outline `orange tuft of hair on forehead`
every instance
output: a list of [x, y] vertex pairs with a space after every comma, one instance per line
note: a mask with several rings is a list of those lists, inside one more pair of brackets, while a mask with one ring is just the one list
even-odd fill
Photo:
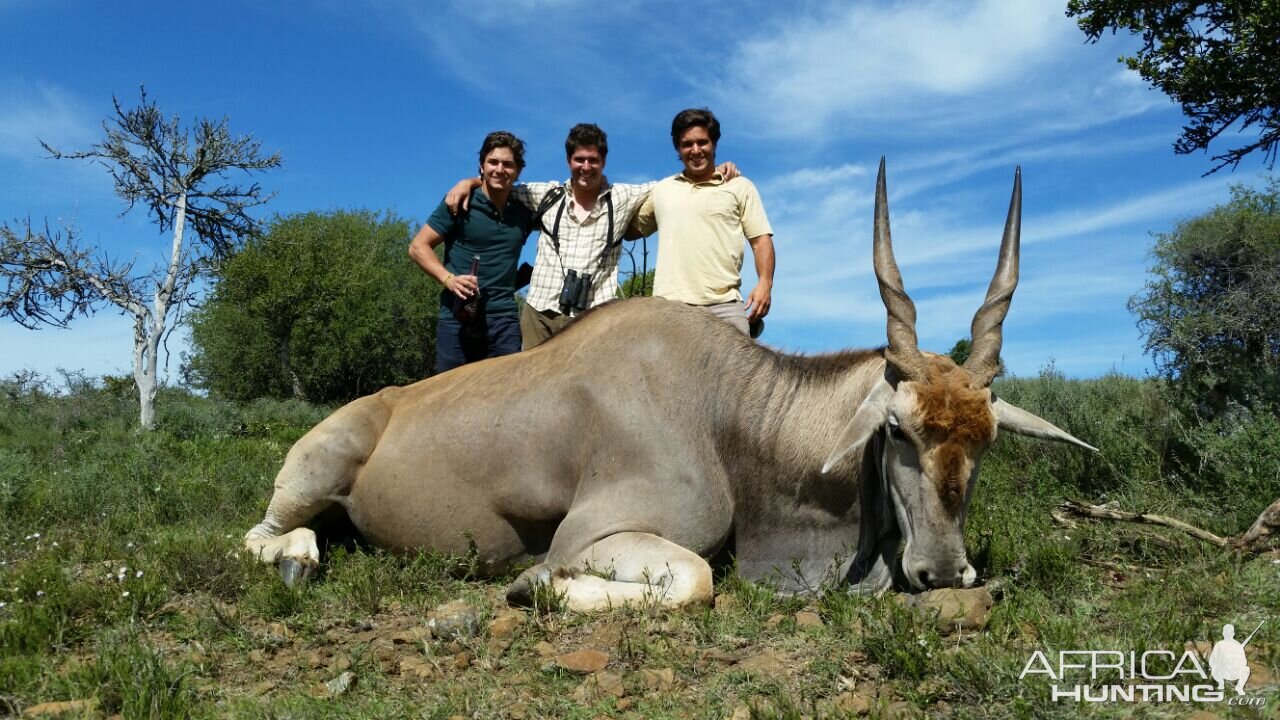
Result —
[[984, 445], [992, 440], [996, 429], [995, 418], [990, 408], [989, 393], [971, 388], [969, 374], [946, 358], [929, 357], [928, 380], [914, 385], [918, 413], [917, 421], [923, 438], [932, 451], [926, 451], [926, 461], [931, 464], [940, 497], [947, 508], [954, 513], [960, 510], [967, 485], [966, 459], [971, 447]]

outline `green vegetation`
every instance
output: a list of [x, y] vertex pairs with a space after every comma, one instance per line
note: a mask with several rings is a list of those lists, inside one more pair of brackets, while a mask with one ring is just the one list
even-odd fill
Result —
[[[101, 716], [148, 717], [687, 717], [720, 719], [752, 709], [758, 717], [840, 716], [837, 703], [851, 691], [870, 700], [872, 718], [903, 711], [942, 717], [1169, 717], [1185, 715], [1186, 706], [1050, 703], [1044, 679], [1016, 679], [1034, 649], [1180, 649], [1187, 640], [1212, 640], [1226, 621], [1248, 628], [1280, 616], [1280, 587], [1275, 554], [1243, 559], [1162, 528], [1080, 521], [1072, 528], [1054, 522], [1050, 513], [1065, 496], [1170, 515], [1224, 535], [1239, 533], [1280, 493], [1280, 428], [1264, 414], [1226, 426], [1189, 426], [1169, 412], [1161, 382], [1112, 376], [1090, 381], [1068, 381], [1050, 369], [1040, 377], [997, 380], [995, 392], [1100, 447], [1098, 455], [1002, 435], [986, 459], [968, 525], [971, 559], [997, 599], [986, 630], [947, 635], [892, 596], [861, 599], [833, 589], [813, 598], [781, 597], [726, 572], [717, 582], [718, 607], [676, 612], [623, 609], [598, 615], [563, 614], [551, 597], [504, 640], [488, 633], [452, 641], [418, 638], [427, 612], [447, 601], [464, 598], [480, 610], [481, 627], [506, 612], [499, 580], [465, 581], [466, 561], [427, 554], [399, 556], [357, 547], [334, 547], [319, 577], [302, 591], [289, 591], [268, 569], [240, 553], [242, 534], [261, 517], [275, 473], [292, 443], [331, 410], [290, 399], [239, 404], [163, 389], [154, 433], [135, 435], [137, 401], [122, 384], [73, 383], [72, 393], [56, 397], [31, 377], [0, 384], [0, 715], [49, 701], [93, 699]], [[620, 699], [550, 661], [551, 655], [587, 647], [605, 648], [626, 695]], [[1280, 664], [1280, 628], [1270, 621], [1250, 643], [1250, 656], [1275, 672]], [[322, 685], [349, 670], [358, 680], [346, 695], [327, 698]], [[1209, 707], [1226, 717], [1256, 717], [1257, 709]], [[1196, 464], [1179, 454], [1188, 447], [1204, 449]], [[1280, 693], [1272, 692], [1262, 716], [1277, 711]], [[815, 612], [822, 624], [801, 621], [800, 611]]]
[[389, 385], [409, 384], [427, 376], [434, 360], [434, 341], [440, 286], [409, 260], [406, 250], [411, 231], [407, 220], [365, 211], [342, 211], [327, 213], [310, 213], [274, 218], [264, 236], [253, 240], [217, 270], [218, 282], [209, 300], [192, 316], [193, 353], [184, 367], [192, 383], [219, 396], [242, 401], [265, 397], [305, 399], [322, 403], [342, 403]]
[[1147, 285], [1130, 303], [1146, 339], [1146, 348], [1174, 390], [1180, 403], [1200, 414], [1218, 418], [1241, 409], [1280, 413], [1280, 179], [1272, 178], [1264, 191], [1234, 186], [1231, 201], [1178, 224], [1171, 232], [1157, 235], [1153, 254], [1154, 262]]

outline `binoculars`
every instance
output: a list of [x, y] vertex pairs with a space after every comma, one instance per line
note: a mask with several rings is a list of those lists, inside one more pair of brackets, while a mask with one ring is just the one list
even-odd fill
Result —
[[591, 274], [584, 272], [580, 275], [575, 269], [568, 269], [565, 276], [564, 283], [559, 299], [562, 313], [568, 315], [572, 311], [581, 312], [587, 309], [590, 299], [590, 293], [593, 279]]

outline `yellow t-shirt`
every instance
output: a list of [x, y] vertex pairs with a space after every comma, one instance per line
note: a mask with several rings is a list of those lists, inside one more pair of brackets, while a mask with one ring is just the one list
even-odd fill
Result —
[[632, 227], [647, 235], [658, 229], [659, 247], [655, 270], [654, 295], [694, 305], [706, 305], [741, 300], [740, 286], [745, 240], [772, 233], [757, 188], [741, 175], [726, 183], [718, 173], [711, 180], [695, 183], [681, 174], [660, 180], [638, 212]]

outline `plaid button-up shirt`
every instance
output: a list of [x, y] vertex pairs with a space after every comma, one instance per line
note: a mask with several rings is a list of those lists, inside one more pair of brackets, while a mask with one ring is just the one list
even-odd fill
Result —
[[[601, 261], [601, 254], [610, 239], [607, 196], [611, 197], [614, 211], [613, 226], [614, 240], [620, 240], [633, 217], [656, 183], [634, 184], [611, 184], [605, 179], [596, 204], [584, 221], [580, 222], [575, 211], [576, 205], [572, 191], [567, 189], [563, 200], [547, 209], [542, 217], [535, 264], [526, 302], [536, 310], [561, 312], [559, 298], [568, 268], [593, 275], [588, 307], [593, 307], [616, 297], [618, 292], [617, 272], [622, 245], [617, 241]], [[512, 198], [535, 211], [549, 191], [563, 184], [556, 182], [516, 184], [512, 191]], [[558, 231], [559, 245], [558, 256], [551, 240], [551, 234], [563, 202]]]

